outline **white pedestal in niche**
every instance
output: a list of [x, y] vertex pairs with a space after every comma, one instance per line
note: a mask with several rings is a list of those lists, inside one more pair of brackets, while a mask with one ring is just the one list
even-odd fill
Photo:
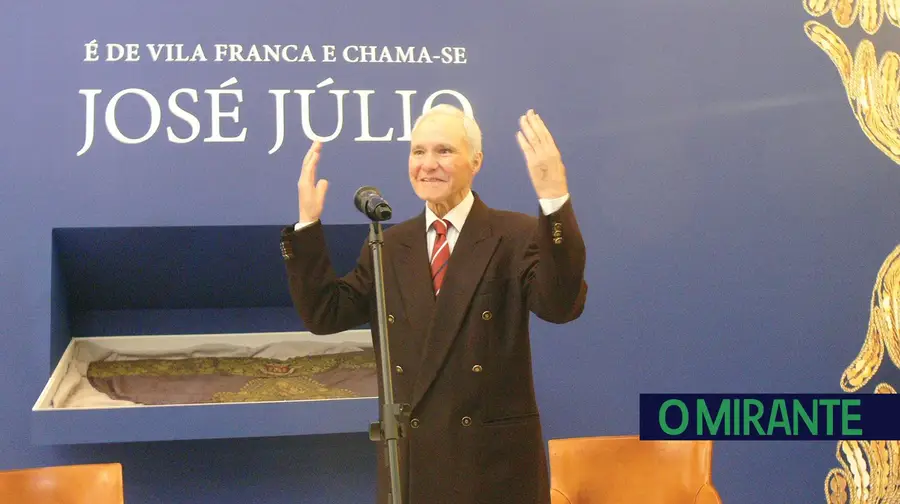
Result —
[[[367, 432], [369, 423], [377, 420], [377, 388], [371, 331], [353, 330], [326, 336], [319, 336], [306, 332], [182, 335], [75, 337], [70, 342], [33, 408], [33, 441], [38, 444], [67, 444], [252, 437]], [[206, 392], [191, 393], [194, 383], [162, 384], [192, 401], [184, 405], [154, 390], [152, 380], [146, 391], [122, 395], [115, 379], [100, 382], [113, 384], [105, 392], [93, 386], [86, 374], [89, 361], [120, 364], [144, 359], [143, 371], [172, 363], [172, 359], [190, 359], [198, 365], [211, 365], [211, 358], [225, 358], [231, 366], [246, 366], [249, 358], [263, 363], [264, 373], [280, 380], [277, 385], [319, 383], [308, 379], [311, 373], [321, 373], [323, 361], [334, 368], [334, 357], [349, 357], [356, 359], [341, 365], [358, 371], [344, 371], [356, 380], [354, 386], [342, 387], [345, 377], [332, 375], [330, 385], [316, 389], [328, 398], [284, 400], [271, 392], [254, 401], [253, 395], [236, 389], [249, 378], [234, 376], [237, 385], [214, 401], [195, 402]], [[151, 405], [135, 401], [154, 396]], [[372, 381], [359, 380], [370, 371]], [[359, 372], [361, 361], [367, 370]]]

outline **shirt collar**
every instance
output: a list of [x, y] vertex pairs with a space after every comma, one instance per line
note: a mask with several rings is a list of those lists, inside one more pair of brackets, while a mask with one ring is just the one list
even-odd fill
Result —
[[[449, 221], [457, 231], [461, 231], [467, 217], [474, 203], [474, 197], [473, 193], [470, 189], [468, 193], [465, 197], [457, 206], [452, 209], [444, 216], [444, 220]], [[425, 215], [426, 232], [429, 230], [432, 224], [438, 218], [426, 204]]]

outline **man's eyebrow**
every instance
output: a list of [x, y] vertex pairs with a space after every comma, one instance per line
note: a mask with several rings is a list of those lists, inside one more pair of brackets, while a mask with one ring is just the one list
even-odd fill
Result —
[[[432, 147], [439, 148], [449, 148], [447, 149], [455, 150], [455, 148], [452, 144], [446, 143], [435, 143]], [[411, 149], [422, 148], [426, 146], [420, 143], [415, 143], [417, 144], [411, 144]]]

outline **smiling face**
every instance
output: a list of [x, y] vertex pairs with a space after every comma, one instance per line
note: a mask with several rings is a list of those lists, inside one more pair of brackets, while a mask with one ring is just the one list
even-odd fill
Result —
[[466, 136], [466, 131], [461, 118], [449, 114], [437, 113], [423, 118], [413, 131], [411, 137], [409, 164], [409, 175], [412, 186], [417, 195], [424, 200], [435, 214], [442, 216], [461, 202], [471, 189], [475, 174], [480, 170], [482, 153], [473, 153]]

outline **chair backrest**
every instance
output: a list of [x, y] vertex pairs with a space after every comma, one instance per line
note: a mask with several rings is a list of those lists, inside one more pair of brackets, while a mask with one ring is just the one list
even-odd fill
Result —
[[548, 444], [551, 475], [552, 504], [620, 504], [631, 503], [654, 504], [721, 504], [721, 498], [713, 485], [711, 476], [712, 456], [712, 441], [641, 441], [638, 436], [610, 436], [561, 439], [550, 440]]
[[33, 504], [124, 504], [122, 466], [118, 463], [108, 463], [34, 468], [4, 471], [0, 471], [0, 503]]

